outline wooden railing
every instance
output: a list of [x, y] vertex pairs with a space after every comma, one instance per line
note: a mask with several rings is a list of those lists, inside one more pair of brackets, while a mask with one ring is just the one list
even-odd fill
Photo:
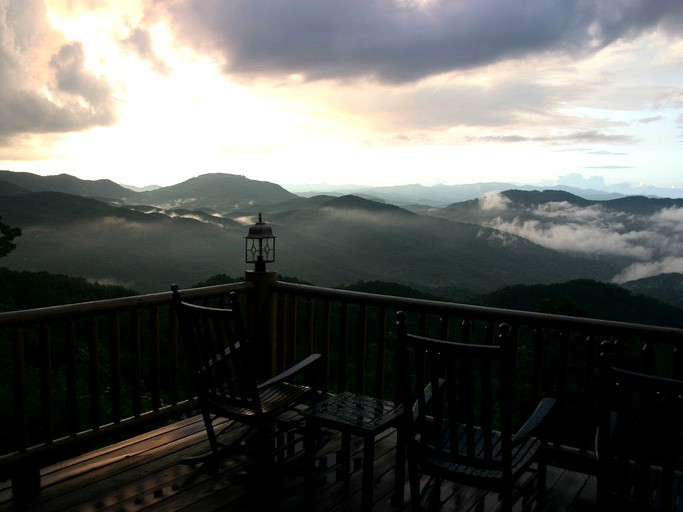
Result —
[[[0, 458], [0, 479], [12, 478], [15, 496], [31, 495], [40, 488], [40, 468], [114, 440], [130, 436], [191, 412], [195, 407], [171, 303], [170, 292], [0, 314]], [[254, 287], [250, 282], [183, 291], [184, 299], [203, 301], [226, 299], [231, 291], [246, 293]]]
[[[323, 354], [322, 387], [331, 394], [344, 390], [393, 399], [396, 379], [394, 360], [396, 311], [406, 311], [411, 331], [445, 339], [492, 341], [500, 323], [508, 323], [519, 340], [516, 405], [521, 417], [543, 396], [557, 397], [559, 405], [552, 434], [556, 463], [591, 471], [597, 402], [596, 381], [598, 347], [603, 339], [618, 340], [622, 359], [671, 372], [680, 371], [678, 346], [683, 342], [683, 330], [490, 308], [345, 291], [267, 280], [260, 291], [258, 278], [247, 282], [181, 291], [185, 301], [223, 301], [231, 291], [239, 292], [247, 306], [252, 331], [272, 339], [261, 346], [261, 355], [269, 361], [264, 367], [276, 372], [313, 351]], [[194, 411], [195, 406], [171, 305], [170, 291], [151, 295], [0, 314], [0, 435], [0, 479], [12, 478], [16, 496], [36, 492], [40, 484], [38, 469], [117, 438], [125, 437]]]
[[277, 339], [280, 352], [276, 358], [283, 366], [291, 363], [297, 352], [322, 352], [325, 362], [325, 384], [331, 393], [346, 390], [393, 399], [396, 379], [394, 362], [395, 316], [397, 311], [407, 312], [410, 330], [422, 335], [460, 341], [492, 342], [501, 323], [509, 324], [519, 341], [516, 399], [516, 409], [520, 418], [526, 417], [543, 396], [552, 396], [559, 401], [551, 433], [555, 463], [589, 472], [594, 471], [593, 449], [597, 414], [597, 364], [600, 344], [604, 340], [614, 340], [622, 363], [639, 370], [680, 377], [683, 373], [683, 330], [670, 328], [492, 308], [425, 300], [384, 296], [277, 282], [272, 286], [277, 298]]

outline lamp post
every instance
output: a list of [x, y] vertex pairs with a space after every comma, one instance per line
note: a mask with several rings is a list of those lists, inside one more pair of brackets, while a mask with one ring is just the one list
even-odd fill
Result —
[[259, 221], [249, 229], [249, 233], [245, 238], [245, 263], [254, 263], [254, 270], [257, 272], [265, 272], [267, 263], [275, 262], [275, 237], [272, 232], [272, 228], [264, 223], [262, 219], [261, 213], [259, 213]]
[[259, 362], [259, 372], [261, 377], [268, 378], [276, 374], [277, 366], [276, 358], [275, 321], [275, 303], [271, 289], [271, 285], [277, 280], [277, 272], [270, 270], [266, 270], [266, 263], [271, 263], [275, 261], [275, 237], [272, 232], [272, 228], [264, 223], [259, 212], [258, 222], [251, 227], [248, 234], [245, 238], [245, 262], [254, 264], [253, 270], [245, 270], [245, 281], [252, 283], [254, 287], [249, 297], [247, 312], [247, 321], [252, 338], [257, 344], [260, 355]]

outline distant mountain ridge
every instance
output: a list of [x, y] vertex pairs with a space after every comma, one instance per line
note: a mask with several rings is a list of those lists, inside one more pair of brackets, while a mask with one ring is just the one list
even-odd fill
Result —
[[[667, 256], [683, 243], [676, 215], [683, 210], [683, 200], [632, 196], [607, 200], [588, 199], [560, 190], [510, 190], [489, 192], [480, 197], [438, 208], [413, 203], [404, 207], [385, 201], [351, 194], [301, 197], [275, 184], [228, 174], [205, 174], [170, 187], [136, 193], [105, 180], [90, 183], [67, 176], [51, 177], [5, 172], [0, 177], [0, 213], [6, 222], [24, 229], [18, 248], [0, 263], [21, 270], [46, 270], [147, 291], [165, 290], [169, 282], [193, 283], [222, 272], [237, 275], [244, 270], [244, 235], [260, 212], [278, 235], [276, 267], [285, 273], [319, 285], [335, 286], [363, 280], [391, 281], [417, 288], [431, 294], [447, 293], [450, 298], [462, 298], [518, 283], [548, 283], [580, 278], [608, 281], [618, 276], [625, 282], [645, 275], [635, 266], [647, 263], [648, 251], [662, 262], [662, 272], [673, 271], [664, 264], [678, 261]], [[582, 242], [587, 241], [590, 251], [580, 253]], [[659, 243], [658, 247], [638, 246], [648, 243]]]
[[32, 192], [57, 192], [109, 200], [119, 200], [123, 198], [133, 198], [137, 192], [125, 188], [108, 179], [92, 181], [80, 179], [67, 174], [63, 174], [51, 176], [42, 176], [30, 173], [0, 170], [0, 181], [8, 182]]
[[279, 185], [268, 182], [251, 180], [243, 176], [218, 173], [200, 175], [175, 185], [139, 193], [137, 200], [158, 206], [193, 208], [208, 208], [217, 210], [230, 211], [246, 207], [254, 203], [267, 204], [282, 202], [297, 197]]

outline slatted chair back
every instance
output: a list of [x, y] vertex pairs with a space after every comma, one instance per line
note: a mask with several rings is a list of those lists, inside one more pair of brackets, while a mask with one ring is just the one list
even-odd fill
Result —
[[683, 380], [662, 377], [624, 369], [615, 366], [612, 342], [604, 342], [601, 346], [599, 374], [599, 409], [600, 413], [596, 449], [598, 460], [598, 501], [601, 509], [622, 510], [657, 510], [666, 511], [683, 510]]
[[515, 372], [517, 348], [516, 335], [509, 325], [501, 324], [497, 329], [496, 344], [482, 344], [455, 342], [408, 334], [405, 313], [399, 312], [397, 316], [398, 371], [401, 400], [407, 413], [403, 426], [409, 473], [412, 510], [420, 510], [422, 496], [420, 480], [422, 474], [497, 493], [501, 510], [508, 512], [522, 497], [522, 510], [529, 510], [534, 505], [540, 509], [544, 504], [547, 467], [545, 429], [556, 402], [554, 398], [543, 398], [521, 426], [514, 425]]
[[[489, 345], [460, 343], [422, 337], [405, 333], [399, 334], [403, 346], [400, 351], [402, 376], [411, 375], [411, 381], [401, 378], [403, 404], [416, 404], [413, 414], [414, 427], [425, 440], [423, 456], [472, 468], [473, 474], [482, 470], [509, 472], [511, 467], [512, 410], [513, 404], [516, 345], [508, 326], [503, 326], [498, 337], [499, 344]], [[405, 329], [405, 323], [399, 323], [399, 329]], [[458, 427], [446, 430], [445, 425]], [[500, 445], [493, 445], [495, 439], [500, 441]], [[503, 434], [498, 437], [494, 432]]]
[[230, 296], [229, 308], [216, 308], [197, 305], [177, 300], [176, 305], [191, 370], [195, 376], [196, 391], [200, 401], [218, 401], [226, 406], [238, 407], [257, 415], [262, 412], [259, 394], [257, 390], [256, 367], [251, 343], [246, 336], [237, 295], [233, 292]]

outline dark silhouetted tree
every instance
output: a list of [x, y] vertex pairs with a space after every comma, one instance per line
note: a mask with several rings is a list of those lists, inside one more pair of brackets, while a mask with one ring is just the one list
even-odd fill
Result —
[[16, 244], [12, 242], [15, 238], [21, 235], [21, 228], [14, 228], [2, 222], [2, 218], [0, 215], [0, 257], [4, 257], [16, 248]]

